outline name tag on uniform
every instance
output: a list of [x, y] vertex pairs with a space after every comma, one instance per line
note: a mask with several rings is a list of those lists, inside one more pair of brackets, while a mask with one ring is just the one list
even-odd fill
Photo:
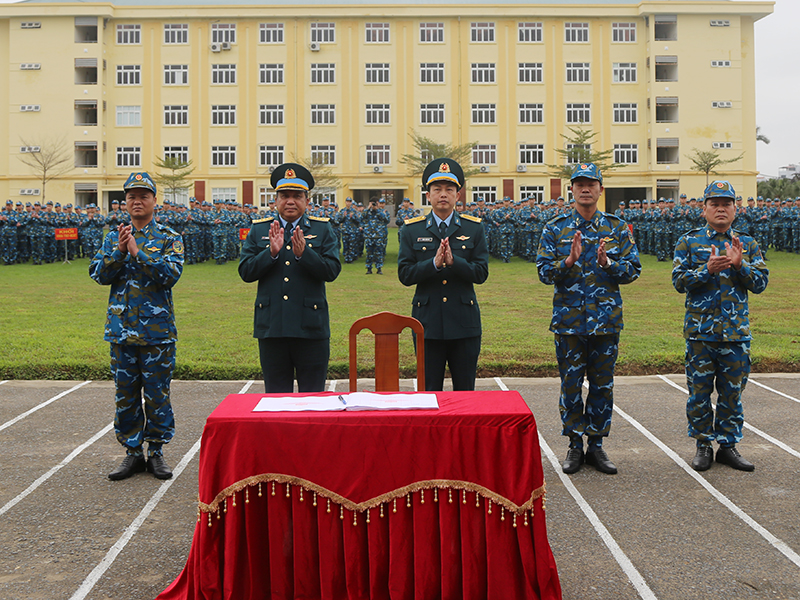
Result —
[[433, 242], [433, 237], [418, 237], [417, 240], [417, 242]]

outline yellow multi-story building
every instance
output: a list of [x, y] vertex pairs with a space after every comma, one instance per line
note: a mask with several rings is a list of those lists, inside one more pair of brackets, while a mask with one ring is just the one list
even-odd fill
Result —
[[431, 3], [420, 1], [312, 2], [289, 5], [243, 0], [230, 4], [199, 0], [67, 2], [33, 0], [0, 7], [0, 112], [4, 124], [0, 152], [0, 196], [22, 201], [41, 199], [42, 175], [19, 159], [49, 153], [69, 156], [66, 173], [46, 184], [47, 199], [108, 206], [132, 170], [154, 170], [153, 160], [169, 155], [194, 162], [192, 195], [201, 199], [224, 198], [263, 206], [269, 197], [270, 168], [285, 161], [311, 160], [329, 165], [337, 184], [314, 191], [360, 200], [381, 194], [393, 205], [404, 196], [424, 205], [418, 176], [411, 176], [401, 158], [416, 153], [412, 132], [438, 142], [473, 144], [472, 163], [479, 171], [469, 178], [466, 199], [534, 196], [545, 199], [564, 193], [561, 179], [551, 177], [547, 165], [559, 162], [569, 128], [582, 126], [596, 133], [593, 150], [613, 149], [615, 161], [626, 165], [606, 175], [606, 207], [613, 210], [621, 199], [701, 194], [706, 182], [687, 157], [694, 149], [718, 152], [722, 158], [744, 157], [717, 170], [746, 197], [756, 191], [754, 22], [772, 12], [774, 2], [635, 0], [565, 2]]

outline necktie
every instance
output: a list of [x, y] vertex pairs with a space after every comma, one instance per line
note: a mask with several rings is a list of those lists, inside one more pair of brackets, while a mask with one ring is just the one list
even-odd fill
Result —
[[439, 223], [439, 230], [440, 238], [444, 239], [446, 237], [445, 233], [447, 229], [447, 225], [444, 220]]
[[291, 223], [287, 222], [285, 227], [284, 230], [284, 240], [287, 244], [291, 239], [293, 229], [293, 227]]

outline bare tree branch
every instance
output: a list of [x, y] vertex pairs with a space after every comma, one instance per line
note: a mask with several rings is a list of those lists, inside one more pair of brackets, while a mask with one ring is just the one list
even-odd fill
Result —
[[19, 160], [24, 164], [30, 167], [39, 178], [42, 186], [42, 204], [45, 200], [46, 185], [50, 180], [56, 179], [70, 171], [74, 168], [74, 158], [72, 150], [66, 143], [66, 139], [64, 137], [57, 139], [47, 139], [34, 143], [20, 137], [21, 145], [29, 148], [34, 147], [40, 148], [37, 152], [29, 152], [18, 156]]

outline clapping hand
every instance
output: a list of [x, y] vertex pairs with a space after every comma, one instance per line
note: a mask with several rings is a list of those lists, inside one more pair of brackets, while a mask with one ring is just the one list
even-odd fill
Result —
[[570, 249], [570, 253], [565, 262], [567, 267], [571, 268], [580, 257], [582, 252], [582, 236], [580, 231], [576, 231], [573, 237]]

